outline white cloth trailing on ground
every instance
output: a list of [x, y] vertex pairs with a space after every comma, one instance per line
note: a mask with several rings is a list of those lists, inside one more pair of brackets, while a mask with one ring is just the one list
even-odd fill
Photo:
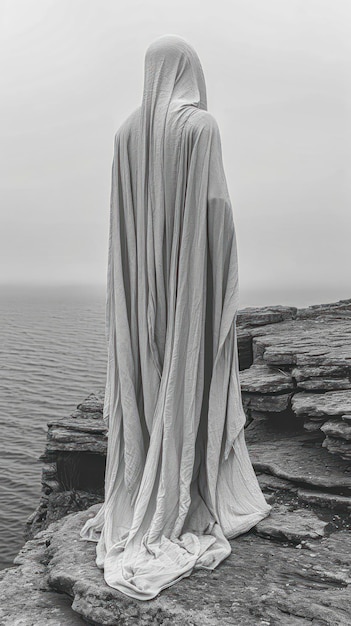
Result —
[[104, 502], [96, 516], [85, 521], [80, 538], [96, 542], [96, 565], [103, 570], [106, 583], [132, 597], [146, 601], [199, 567], [213, 569], [232, 552], [228, 539], [247, 531], [272, 510], [260, 488], [247, 451], [244, 433], [245, 416], [241, 396], [237, 347], [238, 273], [237, 248], [232, 209], [223, 168], [220, 134], [215, 118], [207, 111], [206, 90], [201, 64], [195, 51], [183, 38], [167, 34], [153, 42], [146, 51], [143, 102], [116, 132], [113, 158], [106, 309], [106, 331], [108, 355], [104, 418], [109, 427]]

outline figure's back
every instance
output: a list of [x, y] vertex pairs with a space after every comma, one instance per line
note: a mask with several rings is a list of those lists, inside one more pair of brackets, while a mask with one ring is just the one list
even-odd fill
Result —
[[248, 455], [244, 435], [245, 415], [241, 400], [237, 347], [238, 275], [235, 229], [222, 161], [219, 127], [207, 109], [203, 75], [195, 51], [183, 40], [170, 36], [156, 41], [147, 52], [143, 105], [131, 114], [116, 133], [112, 180], [106, 311], [108, 354], [104, 418], [109, 427], [104, 503], [95, 518], [87, 521], [80, 536], [97, 542], [97, 565], [104, 569], [105, 582], [136, 599], [153, 599], [161, 590], [191, 573], [194, 567], [213, 569], [232, 552], [228, 539], [246, 531], [269, 513], [271, 507], [264, 499]]
[[[191, 164], [191, 159], [196, 159], [203, 163], [207, 152], [211, 150], [211, 143], [216, 142], [217, 156], [220, 160], [220, 165], [222, 170], [220, 134], [216, 120], [208, 111], [191, 106], [183, 108], [181, 112], [169, 109], [163, 125], [163, 145], [152, 161], [147, 172], [148, 182], [152, 182], [154, 186], [153, 190], [149, 197], [152, 213], [163, 210], [169, 222], [169, 233], [173, 224], [174, 210], [180, 179], [187, 178]], [[128, 117], [117, 131], [115, 137], [115, 141], [122, 151], [120, 167], [127, 169], [126, 174], [129, 178], [135, 202], [138, 194], [138, 175], [139, 157], [141, 148], [140, 141], [141, 107], [137, 107]], [[210, 182], [212, 195], [223, 196], [229, 205], [230, 200], [223, 171], [219, 171], [213, 161], [211, 172], [212, 176]], [[221, 185], [217, 185], [219, 175]], [[186, 160], [181, 159], [186, 155]]]
[[[204, 237], [207, 228], [212, 229], [211, 219], [207, 225], [207, 201], [221, 203], [221, 211], [227, 214], [227, 235], [234, 235], [233, 228], [232, 211], [222, 164], [220, 136], [217, 122], [208, 111], [189, 105], [181, 107], [171, 105], [167, 110], [163, 123], [157, 125], [154, 118], [153, 139], [148, 146], [147, 154], [143, 153], [143, 124], [141, 107], [134, 111], [125, 121], [116, 133], [115, 160], [116, 175], [120, 180], [117, 191], [124, 199], [122, 226], [133, 223], [138, 273], [136, 280], [139, 304], [139, 342], [143, 342], [143, 320], [147, 319], [147, 332], [151, 334], [150, 343], [157, 370], [161, 376], [165, 353], [166, 339], [170, 316], [170, 309], [175, 306], [174, 295], [177, 288], [174, 284], [174, 277], [179, 271], [179, 252], [181, 245], [184, 259], [188, 253], [186, 247], [192, 245], [193, 233], [198, 235], [197, 245], [187, 263], [192, 265], [184, 268], [189, 280], [192, 267], [196, 267], [197, 277], [201, 276], [200, 268], [206, 264], [206, 241], [199, 247], [200, 237]], [[123, 266], [129, 266], [127, 250]], [[183, 227], [189, 221], [188, 232]], [[146, 363], [140, 368], [150, 368]], [[151, 412], [155, 409], [151, 403]]]
[[[210, 112], [189, 106], [181, 112], [169, 110], [164, 122], [164, 144], [162, 153], [158, 153], [158, 158], [154, 163], [156, 175], [161, 176], [163, 165], [164, 169], [163, 175], [166, 182], [170, 179], [175, 180], [180, 164], [180, 148], [183, 141], [187, 144], [190, 154], [196, 141], [201, 134], [205, 133], [207, 137], [214, 132], [218, 132], [217, 122]], [[115, 134], [115, 142], [123, 142], [123, 149], [127, 151], [129, 165], [131, 169], [132, 179], [136, 186], [137, 178], [137, 169], [140, 144], [141, 107], [137, 107], [124, 121]]]

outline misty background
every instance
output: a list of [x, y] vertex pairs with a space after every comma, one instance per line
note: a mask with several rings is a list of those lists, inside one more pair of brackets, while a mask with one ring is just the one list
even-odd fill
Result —
[[224, 162], [232, 203], [238, 243], [241, 304], [304, 304], [350, 298], [349, 253], [351, 227], [350, 195], [350, 139], [351, 53], [350, 25], [351, 5], [347, 0], [265, 0], [197, 1], [75, 0], [0, 0], [1, 99], [0, 106], [1, 175], [0, 285], [100, 285], [103, 290], [106, 280], [109, 205], [114, 133], [130, 112], [142, 102], [144, 53], [153, 39], [169, 32], [185, 37], [197, 50], [206, 78], [209, 110], [216, 117], [221, 131]]

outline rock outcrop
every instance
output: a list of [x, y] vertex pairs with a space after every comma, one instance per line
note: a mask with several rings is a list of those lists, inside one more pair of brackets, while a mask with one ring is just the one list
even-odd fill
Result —
[[25, 535], [27, 539], [31, 538], [39, 531], [48, 527], [50, 523], [72, 512], [86, 509], [95, 503], [104, 501], [104, 477], [106, 461], [107, 441], [107, 429], [103, 419], [103, 409], [104, 391], [100, 390], [95, 393], [91, 393], [84, 401], [80, 403], [70, 417], [48, 422], [47, 442], [45, 452], [39, 459], [43, 461], [42, 476], [42, 491], [40, 503], [28, 520]]
[[[344, 530], [327, 533], [328, 523], [319, 519], [318, 514], [302, 509], [291, 510], [288, 505], [279, 505], [270, 520], [264, 520], [257, 525], [256, 532], [249, 532], [232, 541], [232, 554], [213, 573], [203, 570], [195, 570], [190, 577], [165, 590], [154, 600], [145, 602], [132, 600], [105, 584], [102, 572], [95, 566], [95, 544], [80, 541], [79, 530], [87, 518], [95, 513], [99, 505], [95, 505], [87, 511], [69, 515], [38, 534], [16, 558], [17, 583], [18, 595], [7, 598], [6, 608], [2, 613], [2, 624], [15, 624], [6, 620], [16, 600], [17, 623], [25, 626], [47, 624], [93, 624], [133, 626], [137, 624], [157, 624], [187, 626], [233, 625], [324, 624], [345, 626], [349, 623], [351, 594], [351, 533]], [[72, 615], [67, 615], [67, 597], [72, 600]], [[33, 597], [40, 610], [33, 614]], [[10, 584], [14, 583], [9, 572], [5, 577]]]
[[232, 540], [232, 554], [213, 572], [195, 569], [191, 576], [164, 590], [154, 600], [146, 602], [134, 601], [106, 585], [102, 573], [95, 565], [95, 543], [80, 540], [79, 531], [86, 519], [94, 514], [103, 501], [107, 438], [106, 426], [103, 420], [103, 390], [92, 393], [68, 418], [49, 422], [46, 450], [41, 458], [43, 462], [41, 502], [27, 523], [27, 542], [14, 561], [14, 566], [0, 573], [0, 624], [6, 626], [29, 626], [90, 624], [95, 626], [152, 624], [261, 626], [315, 624], [347, 626], [351, 620], [351, 299], [336, 303], [300, 309], [280, 306], [244, 309], [238, 314], [238, 340], [242, 397], [247, 416], [246, 439], [252, 461], [262, 489], [273, 508], [271, 514], [248, 532]]
[[[266, 307], [255, 315], [255, 309], [242, 310], [238, 317], [239, 354], [242, 346], [245, 364], [240, 375], [244, 407], [249, 419], [263, 416], [269, 419], [294, 420], [308, 431], [319, 432], [322, 447], [344, 459], [351, 460], [351, 300], [344, 300], [334, 304], [316, 305], [303, 309], [295, 309], [291, 307]], [[250, 353], [253, 359], [247, 358]]]
[[157, 624], [187, 626], [225, 625], [242, 626], [297, 626], [314, 623], [332, 626], [345, 626], [351, 622], [351, 467], [346, 461], [329, 454], [312, 433], [289, 426], [283, 431], [277, 423], [261, 418], [251, 422], [247, 428], [246, 439], [261, 487], [273, 508], [271, 514], [247, 533], [231, 540], [232, 554], [214, 571], [194, 570], [191, 576], [164, 590], [154, 600], [146, 602], [134, 601], [106, 585], [102, 571], [95, 565], [95, 543], [80, 540], [79, 531], [88, 517], [94, 515], [102, 503], [95, 504], [84, 511], [70, 514], [52, 523], [27, 543], [16, 558], [14, 567], [4, 571], [0, 577], [0, 594], [4, 598], [0, 622], [5, 625], [38, 626], [54, 624], [73, 625], [82, 623], [101, 626]]

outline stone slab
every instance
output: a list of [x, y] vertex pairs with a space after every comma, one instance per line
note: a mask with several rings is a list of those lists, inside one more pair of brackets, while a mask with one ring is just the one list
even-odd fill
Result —
[[299, 430], [281, 430], [267, 419], [258, 418], [253, 420], [245, 430], [245, 435], [251, 459], [256, 471], [271, 474], [300, 486], [312, 486], [343, 495], [351, 495], [351, 466], [349, 462], [330, 454], [316, 439], [314, 433], [310, 433]]
[[240, 372], [240, 382], [242, 391], [262, 394], [277, 393], [287, 391], [292, 391], [294, 388], [294, 384], [290, 373], [277, 368], [273, 368], [264, 364], [253, 364], [251, 367]]
[[248, 307], [238, 310], [237, 320], [238, 326], [243, 328], [260, 326], [275, 323], [280, 323], [286, 320], [295, 318], [297, 311], [297, 307], [280, 305], [272, 305], [274, 306], [256, 307]]
[[307, 380], [304, 380], [298, 383], [297, 388], [302, 389], [308, 391], [312, 390], [315, 391], [321, 391], [344, 390], [351, 389], [351, 381], [347, 378], [325, 378], [318, 377], [314, 378], [311, 378]]
[[332, 366], [317, 366], [293, 367], [291, 370], [291, 375], [298, 383], [312, 378], [321, 378], [331, 376], [340, 378], [344, 377], [348, 370], [344, 367], [338, 366]]
[[0, 572], [0, 626], [57, 626], [61, 625], [82, 626], [87, 623], [80, 615], [71, 608], [72, 601], [70, 597], [54, 590], [47, 584], [46, 577], [46, 554], [47, 544], [56, 528], [53, 524], [49, 531], [42, 531], [35, 540], [27, 542], [15, 560], [15, 566]]
[[89, 395], [84, 401], [77, 405], [77, 410], [87, 413], [103, 412], [104, 396], [104, 390], [99, 389]]
[[91, 418], [88, 412], [87, 417], [81, 418], [74, 418], [72, 417], [59, 419], [50, 421], [47, 425], [50, 429], [61, 428], [66, 429], [69, 431], [73, 430], [87, 433], [106, 434], [108, 429], [100, 414], [100, 419]]
[[342, 439], [344, 439], [351, 442], [351, 424], [341, 419], [339, 420], [329, 420], [322, 425], [321, 429], [326, 435], [331, 436]]
[[133, 600], [106, 585], [102, 573], [95, 565], [95, 547], [93, 543], [79, 541], [78, 534], [83, 523], [92, 512], [87, 511], [66, 518], [53, 536], [47, 551], [48, 557], [48, 581], [51, 588], [70, 594], [73, 599], [72, 608], [85, 619], [94, 621], [105, 626], [115, 626], [118, 622], [127, 626], [142, 624], [176, 624], [180, 626], [250, 625], [279, 624], [285, 625], [310, 624], [312, 620], [331, 626], [345, 626], [351, 618], [350, 570], [351, 566], [351, 534], [341, 531], [330, 536], [306, 542], [305, 547], [268, 540], [261, 537], [253, 530], [230, 541], [233, 553], [213, 571], [196, 570], [188, 577], [161, 592], [155, 599], [147, 602]]
[[271, 491], [275, 492], [280, 490], [292, 492], [297, 492], [298, 489], [291, 481], [285, 480], [269, 474], [257, 473], [258, 483], [259, 481], [260, 486], [263, 491]]
[[351, 511], [351, 496], [341, 496], [337, 494], [332, 494], [321, 491], [301, 489], [298, 489], [297, 492], [298, 499], [303, 502], [313, 505], [317, 505], [324, 508], [329, 508], [333, 510], [347, 511]]
[[59, 450], [70, 451], [80, 451], [93, 452], [99, 454], [106, 454], [107, 450], [107, 439], [105, 436], [94, 433], [88, 433], [80, 431], [70, 430], [63, 428], [52, 428], [48, 431], [46, 451], [50, 452]]
[[286, 365], [302, 367], [331, 366], [336, 366], [344, 368], [346, 372], [350, 372], [351, 366], [351, 316], [340, 319], [329, 316], [322, 318], [299, 318], [286, 321], [276, 324], [270, 324], [249, 330], [253, 336], [253, 351], [254, 359], [272, 365]]
[[243, 391], [242, 396], [243, 404], [246, 409], [264, 412], [280, 413], [286, 410], [289, 406], [292, 394], [280, 393], [282, 394], [264, 394], [250, 393]]
[[351, 410], [351, 391], [347, 390], [343, 390], [341, 391], [330, 391], [323, 393], [315, 393], [301, 392], [295, 393], [292, 399], [292, 408], [297, 415], [306, 416], [326, 417], [327, 418], [331, 416], [341, 416]]
[[350, 463], [351, 459], [351, 446], [349, 441], [338, 438], [333, 437], [328, 435], [325, 438], [321, 446], [329, 451], [330, 453], [340, 457], [344, 460]]
[[307, 539], [317, 539], [323, 537], [328, 526], [327, 522], [320, 520], [314, 512], [304, 509], [298, 509], [291, 511], [284, 505], [279, 506], [275, 505], [272, 509], [270, 515], [256, 525], [255, 530], [260, 536], [272, 538], [285, 539], [297, 543]]

